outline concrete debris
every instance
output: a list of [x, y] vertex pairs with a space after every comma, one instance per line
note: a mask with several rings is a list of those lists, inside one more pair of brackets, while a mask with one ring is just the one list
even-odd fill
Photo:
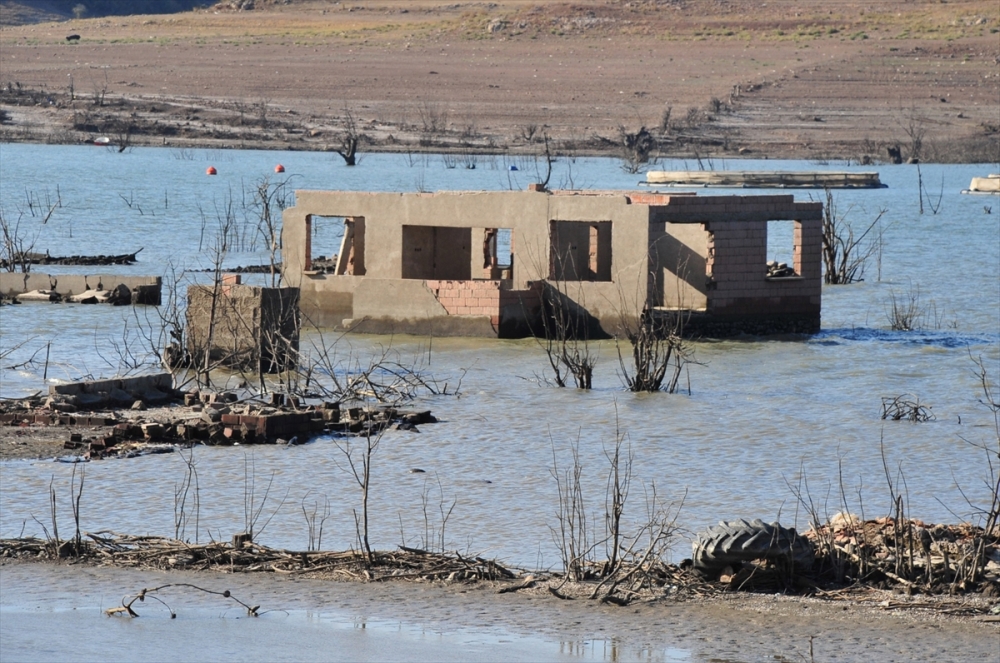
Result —
[[[297, 396], [276, 394], [265, 404], [258, 400], [240, 402], [233, 392], [180, 392], [166, 387], [159, 376], [137, 377], [53, 386], [51, 396], [15, 402], [0, 411], [0, 426], [87, 426], [92, 428], [85, 438], [79, 433], [70, 433], [63, 447], [83, 454], [84, 460], [130, 457], [147, 453], [161, 453], [177, 446], [188, 447], [196, 444], [226, 446], [253, 444], [276, 444], [296, 446], [308, 443], [317, 435], [359, 436], [378, 435], [388, 429], [419, 432], [417, 425], [437, 422], [430, 410], [405, 411], [390, 407], [341, 406], [337, 401], [305, 405]], [[160, 396], [176, 402], [167, 409], [156, 411], [152, 416], [144, 415], [149, 402], [142, 397]], [[80, 404], [88, 407], [95, 404], [118, 408], [105, 415], [79, 413]]]
[[790, 268], [785, 262], [769, 261], [767, 264], [767, 277], [772, 278], [796, 276], [794, 269]]

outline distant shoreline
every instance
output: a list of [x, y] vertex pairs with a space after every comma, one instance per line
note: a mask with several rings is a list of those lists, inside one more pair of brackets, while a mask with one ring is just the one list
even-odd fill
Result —
[[963, 164], [1000, 162], [1000, 75], [1000, 16], [990, 0], [920, 1], [871, 6], [864, 12], [838, 14], [820, 0], [777, 0], [764, 5], [746, 0], [727, 2], [708, 15], [695, 4], [585, 0], [570, 4], [499, 0], [493, 3], [451, 4], [437, 0], [373, 0], [360, 4], [299, 0], [284, 4], [256, 3], [254, 10], [240, 11], [229, 5], [169, 15], [118, 16], [4, 27], [0, 32], [4, 76], [0, 83], [0, 141], [70, 144], [127, 134], [129, 144], [185, 148], [337, 151], [348, 132], [360, 138], [360, 152], [545, 155], [571, 156], [596, 155], [628, 159], [637, 144], [650, 148], [647, 157], [685, 158], [704, 162], [741, 157], [878, 164], [890, 161], [889, 149], [898, 149], [902, 160]]

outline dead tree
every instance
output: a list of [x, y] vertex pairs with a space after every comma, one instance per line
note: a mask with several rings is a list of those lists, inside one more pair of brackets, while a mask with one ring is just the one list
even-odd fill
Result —
[[555, 384], [560, 387], [566, 387], [570, 376], [578, 389], [591, 389], [593, 374], [596, 358], [590, 353], [589, 336], [590, 323], [586, 311], [570, 300], [558, 282], [552, 283], [545, 282], [541, 290], [542, 308], [541, 315], [542, 333], [540, 337], [536, 334], [536, 340], [545, 352], [553, 372]]
[[656, 141], [643, 125], [636, 133], [629, 133], [624, 126], [619, 126], [622, 154], [622, 167], [627, 173], [634, 174], [639, 172], [644, 164], [648, 162], [651, 154], [656, 146]]
[[627, 365], [622, 354], [621, 345], [617, 346], [623, 381], [628, 390], [634, 392], [654, 392], [662, 390], [671, 393], [676, 393], [680, 378], [687, 364], [693, 362], [693, 352], [686, 344], [682, 336], [687, 315], [684, 311], [671, 311], [655, 312], [646, 306], [638, 316], [628, 315], [624, 309], [620, 310], [619, 326], [631, 346], [631, 368]]
[[863, 279], [864, 270], [869, 259], [880, 251], [882, 233], [878, 232], [866, 243], [866, 239], [876, 227], [887, 210], [881, 209], [875, 219], [859, 236], [855, 237], [853, 228], [846, 220], [847, 213], [838, 214], [834, 198], [831, 191], [827, 190], [823, 222], [823, 240], [824, 282], [828, 284], [849, 284]]
[[[33, 263], [31, 258], [38, 232], [31, 238], [26, 237], [21, 227], [21, 220], [24, 215], [19, 213], [17, 219], [12, 222], [4, 214], [0, 208], [0, 268], [10, 272], [21, 272], [27, 274], [30, 270]], [[46, 224], [58, 206], [57, 202], [50, 207], [41, 220], [41, 225]]]
[[129, 117], [123, 117], [115, 120], [111, 123], [110, 128], [114, 138], [114, 149], [121, 154], [132, 147], [132, 138], [136, 128], [135, 122]]
[[539, 184], [542, 191], [546, 190], [550, 181], [552, 170], [552, 166], [555, 160], [551, 153], [549, 136], [543, 132], [542, 138], [544, 146], [544, 155], [546, 163], [546, 173], [544, 179]]
[[334, 150], [344, 159], [346, 166], [356, 166], [356, 155], [361, 136], [358, 131], [357, 124], [352, 112], [346, 108], [343, 121], [344, 129], [339, 138], [340, 142], [340, 146]]
[[355, 438], [347, 437], [342, 442], [334, 441], [346, 460], [346, 466], [337, 465], [352, 476], [361, 492], [361, 512], [354, 510], [354, 515], [358, 542], [369, 566], [373, 565], [375, 558], [369, 541], [369, 505], [373, 459], [385, 430], [377, 421], [364, 421], [365, 428], [362, 436]]
[[559, 550], [566, 579], [573, 582], [578, 582], [586, 579], [588, 567], [592, 566], [592, 556], [595, 546], [588, 531], [587, 518], [582, 485], [583, 467], [580, 460], [579, 449], [579, 438], [570, 449], [572, 456], [572, 465], [570, 469], [561, 470], [558, 464], [554, 444], [552, 449], [553, 461], [550, 472], [556, 483], [558, 498], [557, 527], [550, 527], [554, 542]]
[[281, 226], [281, 213], [290, 203], [289, 178], [273, 184], [265, 175], [248, 189], [250, 200], [247, 211], [255, 222], [258, 235], [267, 244], [270, 272], [270, 287], [277, 287], [280, 276]]

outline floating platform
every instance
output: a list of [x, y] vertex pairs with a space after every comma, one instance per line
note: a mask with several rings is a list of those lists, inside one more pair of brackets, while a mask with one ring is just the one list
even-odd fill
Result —
[[786, 171], [649, 171], [647, 175], [645, 185], [689, 187], [771, 188], [835, 189], [861, 189], [884, 188], [877, 172], [840, 172], [818, 171], [814, 172]]
[[1000, 195], [1000, 174], [991, 174], [986, 177], [976, 177], [972, 178], [969, 189], [963, 190], [962, 194], [985, 194]]

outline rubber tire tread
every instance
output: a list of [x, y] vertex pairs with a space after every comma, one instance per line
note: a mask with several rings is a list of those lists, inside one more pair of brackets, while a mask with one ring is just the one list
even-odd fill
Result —
[[814, 549], [811, 542], [791, 528], [785, 528], [776, 523], [767, 524], [759, 519], [748, 521], [741, 519], [736, 521], [724, 521], [698, 534], [692, 544], [692, 560], [695, 568], [703, 572], [714, 573], [732, 565], [753, 560], [771, 560], [790, 559], [797, 568], [810, 569], [814, 560]]

